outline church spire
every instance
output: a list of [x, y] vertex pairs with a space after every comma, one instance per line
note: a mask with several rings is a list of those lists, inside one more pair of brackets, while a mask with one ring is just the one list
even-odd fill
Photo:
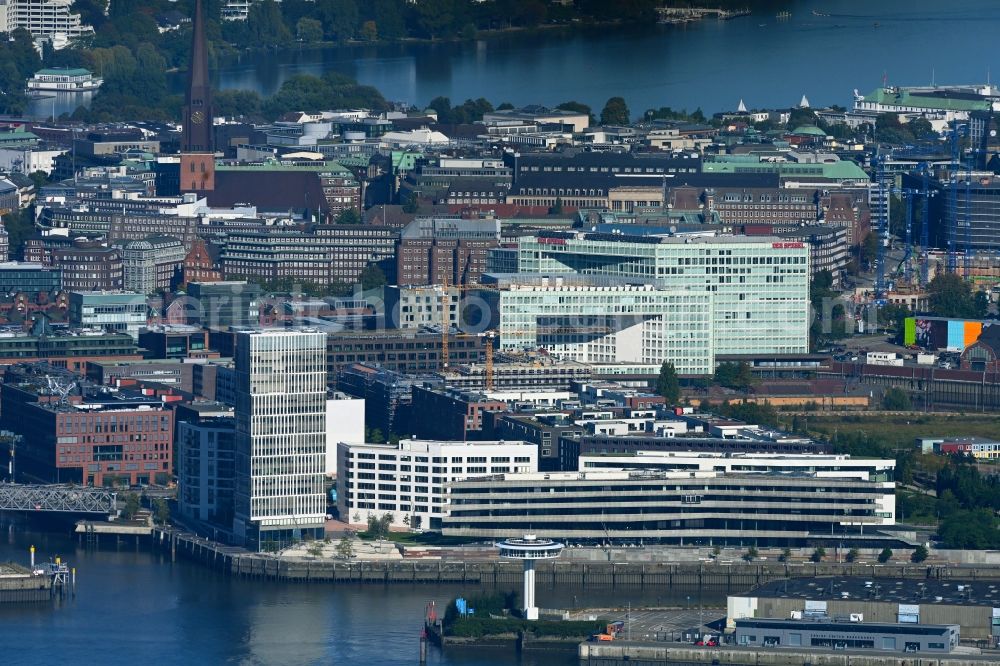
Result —
[[202, 0], [196, 0], [193, 20], [192, 43], [188, 87], [186, 93], [183, 120], [183, 131], [182, 152], [209, 153], [213, 152], [212, 130], [212, 114], [211, 91], [208, 73], [207, 45], [205, 35]]

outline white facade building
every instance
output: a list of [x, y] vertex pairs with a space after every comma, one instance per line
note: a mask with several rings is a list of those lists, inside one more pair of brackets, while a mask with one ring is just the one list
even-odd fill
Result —
[[72, 12], [73, 0], [11, 0], [7, 5], [7, 32], [22, 28], [28, 30], [34, 38], [45, 37], [52, 38], [54, 44], [66, 44], [70, 39], [94, 33], [93, 27], [82, 23], [80, 15]]
[[810, 251], [805, 243], [772, 237], [687, 235], [634, 237], [581, 232], [569, 233], [551, 232], [543, 236], [523, 238], [519, 241], [518, 267], [521, 273], [562, 274], [571, 273], [646, 281], [663, 290], [683, 290], [711, 297], [712, 343], [715, 355], [754, 354], [800, 354], [808, 352]]
[[131, 292], [74, 291], [69, 294], [68, 320], [72, 326], [83, 328], [96, 328], [119, 333], [127, 333], [137, 340], [140, 330], [148, 324], [149, 307], [143, 295]]
[[308, 536], [322, 538], [325, 523], [326, 395], [326, 335], [312, 330], [265, 329], [239, 332], [236, 339], [236, 473], [234, 535], [252, 549], [268, 550]]
[[337, 450], [338, 463], [337, 500], [341, 521], [364, 525], [370, 516], [392, 515], [394, 525], [408, 526], [412, 529], [439, 529], [443, 517], [448, 511], [449, 484], [465, 479], [493, 474], [530, 473], [538, 469], [538, 449], [536, 445], [520, 441], [444, 441], [402, 440], [397, 444], [339, 444]]
[[636, 364], [659, 367], [664, 360], [671, 361], [679, 374], [709, 374], [714, 371], [712, 292], [678, 288], [668, 289], [615, 278], [557, 274], [550, 276], [527, 275], [487, 276], [483, 283], [496, 282], [497, 292], [481, 291], [486, 299], [492, 299], [491, 319], [499, 321], [500, 347], [505, 350], [544, 349], [557, 358], [584, 363], [613, 364]]
[[352, 397], [340, 392], [335, 392], [332, 397], [326, 401], [326, 451], [325, 474], [329, 476], [335, 476], [337, 472], [337, 445], [341, 442], [356, 444], [365, 443], [365, 400]]

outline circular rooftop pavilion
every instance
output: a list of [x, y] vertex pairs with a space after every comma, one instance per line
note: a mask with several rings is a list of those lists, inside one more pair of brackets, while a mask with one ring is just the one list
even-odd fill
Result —
[[496, 544], [500, 552], [500, 557], [523, 560], [550, 559], [558, 558], [565, 545], [548, 539], [540, 539], [530, 534], [520, 538], [514, 538], [505, 540]]

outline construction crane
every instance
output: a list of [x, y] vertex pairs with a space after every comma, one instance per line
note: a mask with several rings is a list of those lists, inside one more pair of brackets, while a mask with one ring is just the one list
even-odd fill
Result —
[[930, 225], [929, 212], [930, 198], [936, 195], [936, 191], [930, 189], [930, 164], [922, 161], [918, 166], [921, 176], [921, 214], [921, 255], [920, 259], [921, 267], [920, 281], [922, 286], [926, 286], [929, 281], [929, 229]]
[[877, 236], [878, 242], [876, 264], [875, 295], [877, 303], [885, 298], [887, 292], [886, 275], [886, 257], [890, 240], [889, 217], [889, 192], [886, 186], [886, 173], [885, 166], [886, 156], [879, 153], [877, 148], [874, 157], [878, 196], [877, 227]]

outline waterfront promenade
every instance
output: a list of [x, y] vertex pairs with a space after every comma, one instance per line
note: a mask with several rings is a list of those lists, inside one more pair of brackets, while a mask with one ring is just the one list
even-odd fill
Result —
[[[587, 549], [593, 551], [595, 559], [566, 558], [537, 564], [536, 577], [538, 587], [567, 585], [578, 586], [715, 586], [730, 589], [745, 589], [783, 578], [826, 576], [845, 576], [923, 580], [1000, 580], [1000, 566], [989, 564], [907, 563], [767, 562], [733, 562], [678, 561], [650, 558], [646, 561], [612, 561], [597, 559], [602, 549]], [[172, 558], [183, 557], [193, 559], [222, 573], [242, 578], [256, 578], [296, 582], [443, 583], [506, 585], [520, 583], [523, 572], [520, 563], [482, 557], [433, 559], [410, 557], [370, 559], [340, 559], [307, 556], [292, 558], [263, 553], [253, 553], [241, 548], [218, 544], [190, 533], [158, 527], [153, 530], [153, 546], [169, 553]]]

